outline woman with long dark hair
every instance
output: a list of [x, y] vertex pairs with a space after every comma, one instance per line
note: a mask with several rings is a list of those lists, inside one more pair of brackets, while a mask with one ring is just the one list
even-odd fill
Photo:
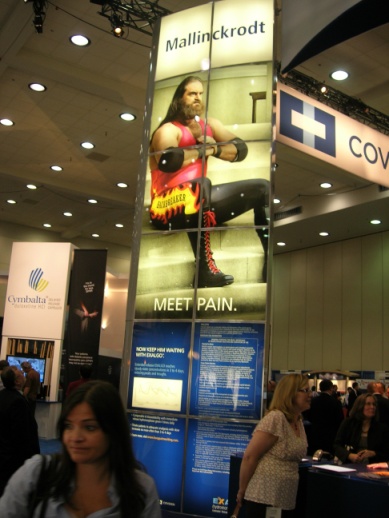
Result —
[[378, 421], [377, 401], [374, 395], [366, 393], [358, 396], [354, 403], [350, 412], [349, 418], [344, 420], [339, 428], [335, 441], [334, 447], [336, 456], [340, 463], [361, 463], [366, 464], [379, 462], [389, 458], [389, 428]]
[[66, 399], [58, 424], [59, 435], [62, 443], [62, 451], [60, 455], [49, 457], [36, 455], [29, 460], [11, 478], [0, 501], [0, 515], [9, 518], [86, 518], [90, 516], [117, 518], [160, 518], [161, 514], [158, 495], [152, 478], [140, 470], [132, 450], [128, 421], [118, 392], [110, 383], [99, 381], [90, 381], [79, 387]]

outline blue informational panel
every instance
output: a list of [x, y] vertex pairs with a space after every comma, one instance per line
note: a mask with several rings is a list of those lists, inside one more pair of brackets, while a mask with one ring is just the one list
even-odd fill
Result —
[[206, 421], [198, 421], [190, 420], [189, 427], [187, 445], [184, 500], [183, 513], [196, 514], [209, 517], [213, 516], [228, 515], [228, 492], [230, 461], [231, 455], [242, 453], [245, 449], [250, 439], [254, 426], [249, 424], [229, 423]]
[[180, 511], [181, 488], [183, 473], [185, 420], [181, 418], [135, 414], [130, 417], [130, 424], [132, 432], [132, 438], [135, 455], [145, 467], [147, 472], [154, 478], [163, 508], [176, 511]]
[[190, 412], [193, 415], [210, 415], [222, 417], [256, 418], [260, 417], [262, 394], [262, 374], [264, 347], [264, 324], [234, 323], [201, 323], [196, 325], [193, 357]]
[[141, 323], [135, 324], [134, 329], [130, 376], [130, 383], [128, 395], [128, 408], [155, 410], [170, 412], [185, 412], [187, 393], [187, 384], [189, 368], [190, 331], [191, 324], [179, 322], [168, 323], [164, 322], [154, 322], [152, 323]]

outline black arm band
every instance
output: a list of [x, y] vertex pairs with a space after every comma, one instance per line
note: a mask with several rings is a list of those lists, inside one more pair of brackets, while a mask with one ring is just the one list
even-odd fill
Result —
[[181, 168], [184, 161], [184, 149], [180, 148], [171, 147], [164, 151], [160, 158], [158, 165], [159, 168], [162, 172], [169, 173], [178, 171]]
[[230, 142], [234, 144], [237, 150], [237, 154], [233, 161], [231, 162], [238, 162], [242, 161], [247, 157], [248, 151], [247, 145], [246, 145], [244, 141], [239, 138], [236, 138]]
[[215, 158], [219, 158], [221, 155], [222, 151], [222, 147], [218, 145], [217, 146], [217, 150], [215, 154], [213, 155]]

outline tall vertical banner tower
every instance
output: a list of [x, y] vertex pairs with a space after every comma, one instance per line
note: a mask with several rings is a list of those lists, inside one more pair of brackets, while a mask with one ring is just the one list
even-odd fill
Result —
[[133, 246], [126, 344], [122, 376], [122, 390], [126, 397], [136, 455], [155, 479], [164, 509], [207, 516], [227, 515], [228, 509], [228, 487], [230, 456], [245, 450], [253, 428], [261, 414], [266, 318], [269, 208], [272, 137], [273, 63], [273, 3], [268, 0], [247, 0], [242, 3], [225, 0], [210, 3], [163, 18], [155, 30], [146, 109], [146, 120], [137, 200], [136, 229]]

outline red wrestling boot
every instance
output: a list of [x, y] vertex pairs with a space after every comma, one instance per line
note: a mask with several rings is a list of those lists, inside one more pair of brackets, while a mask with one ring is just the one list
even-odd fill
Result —
[[[198, 288], [209, 287], [220, 287], [234, 283], [234, 277], [223, 273], [216, 265], [211, 248], [210, 241], [210, 231], [204, 231], [201, 233], [200, 244], [199, 271], [198, 284]], [[203, 212], [203, 222], [205, 228], [216, 226], [215, 213], [209, 210]]]

